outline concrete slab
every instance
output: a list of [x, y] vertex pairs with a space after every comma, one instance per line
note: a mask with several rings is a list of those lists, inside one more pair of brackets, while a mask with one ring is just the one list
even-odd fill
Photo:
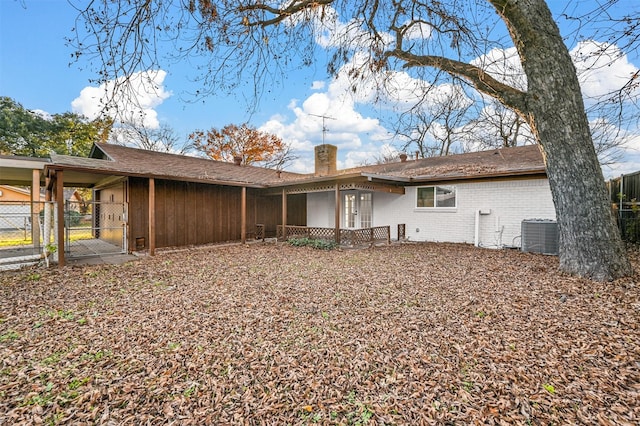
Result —
[[128, 254], [113, 254], [109, 255], [89, 256], [85, 257], [68, 259], [66, 263], [72, 266], [89, 265], [112, 264], [116, 265], [123, 264], [134, 261], [139, 260], [139, 256]]

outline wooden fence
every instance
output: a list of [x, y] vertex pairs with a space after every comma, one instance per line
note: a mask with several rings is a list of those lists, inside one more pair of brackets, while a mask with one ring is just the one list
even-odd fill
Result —
[[636, 244], [640, 244], [640, 172], [636, 172], [631, 174], [621, 176], [611, 180], [607, 183], [611, 199], [612, 205], [623, 240]]
[[[320, 239], [337, 242], [341, 245], [347, 246], [372, 245], [376, 243], [383, 243], [390, 244], [390, 226], [385, 226], [357, 229], [340, 229], [338, 241], [335, 235], [335, 228], [328, 228], [286, 225], [286, 234], [283, 225], [277, 225], [277, 238], [281, 240], [291, 238], [301, 238]], [[264, 239], [264, 225], [258, 224], [256, 227], [256, 239]]]

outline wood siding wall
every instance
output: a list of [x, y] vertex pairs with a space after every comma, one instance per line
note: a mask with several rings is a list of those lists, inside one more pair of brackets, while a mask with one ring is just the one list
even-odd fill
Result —
[[[148, 179], [129, 178], [129, 201], [129, 213], [128, 217], [129, 223], [129, 248], [132, 250], [148, 249], [149, 245], [148, 219], [149, 213], [148, 205], [149, 193]], [[141, 245], [137, 247], [137, 239]]]
[[[156, 247], [175, 247], [206, 244], [230, 241], [239, 241], [241, 237], [241, 188], [235, 187], [163, 180], [155, 180], [156, 202]], [[145, 248], [148, 248], [148, 179], [129, 178], [129, 247], [136, 249], [136, 240], [144, 239]], [[282, 201], [280, 196], [264, 196], [261, 190], [247, 189], [247, 210], [246, 215], [248, 239], [255, 235], [255, 223], [263, 223], [274, 230], [281, 221]], [[288, 197], [288, 224], [306, 225], [306, 194], [295, 194]]]
[[[255, 223], [265, 224], [265, 236], [270, 237], [276, 237], [277, 225], [282, 224], [282, 197], [277, 195], [264, 196], [259, 194], [255, 196], [256, 214], [256, 219]], [[306, 220], [307, 216], [306, 211], [306, 194], [291, 194], [287, 196], [287, 225], [293, 225], [306, 226]], [[253, 223], [249, 222], [252, 227]]]

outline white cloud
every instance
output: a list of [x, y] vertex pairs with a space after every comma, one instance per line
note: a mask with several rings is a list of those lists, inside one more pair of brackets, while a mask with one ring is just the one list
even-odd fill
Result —
[[41, 118], [45, 120], [50, 121], [53, 119], [53, 116], [49, 113], [46, 111], [39, 109], [35, 109], [30, 111], [32, 112], [32, 113]]
[[[622, 89], [638, 71], [637, 67], [629, 61], [627, 56], [615, 45], [588, 40], [580, 43], [570, 52], [576, 68], [583, 94], [588, 98], [598, 98]], [[640, 96], [640, 90], [634, 96]]]
[[[382, 149], [392, 139], [377, 117], [366, 116], [359, 112], [361, 105], [375, 105], [384, 110], [405, 111], [421, 102], [425, 108], [452, 94], [452, 86], [446, 84], [434, 86], [427, 81], [414, 78], [404, 71], [389, 71], [384, 76], [385, 93], [379, 91], [380, 83], [366, 65], [370, 62], [369, 54], [357, 48], [371, 42], [357, 20], [342, 22], [334, 9], [328, 7], [317, 9], [314, 13], [324, 13], [324, 19], [320, 21], [317, 16], [310, 16], [318, 37], [316, 41], [320, 47], [351, 46], [356, 52], [348, 63], [343, 65], [330, 82], [314, 81], [310, 88], [315, 92], [302, 101], [292, 100], [288, 107], [294, 116], [292, 122], [280, 117], [273, 117], [262, 127], [278, 135], [300, 153], [301, 158], [288, 169], [295, 171], [313, 171], [312, 148], [323, 141], [323, 124], [326, 131], [324, 138], [325, 142], [337, 145], [339, 149], [339, 167], [352, 167], [387, 156]], [[620, 88], [638, 69], [614, 46], [585, 41], [571, 51], [578, 72], [584, 96], [598, 96]], [[496, 79], [522, 90], [527, 90], [527, 81], [516, 48], [494, 49], [471, 62], [485, 70]], [[431, 28], [425, 25], [413, 28], [410, 36], [423, 40], [431, 36]], [[626, 151], [626, 158], [638, 159], [639, 147]], [[393, 41], [386, 33], [382, 45], [388, 47], [392, 45]], [[471, 101], [468, 97], [462, 96], [461, 103]]]
[[289, 166], [288, 170], [300, 172], [312, 172], [314, 168], [313, 159], [313, 148], [323, 142], [338, 146], [339, 168], [353, 167], [366, 162], [370, 163], [380, 156], [382, 142], [388, 142], [390, 138], [389, 132], [380, 123], [378, 118], [366, 116], [357, 111], [358, 105], [371, 103], [374, 95], [370, 93], [354, 94], [350, 89], [351, 82], [347, 74], [350, 67], [358, 66], [359, 56], [339, 70], [337, 77], [330, 81], [325, 90], [313, 93], [301, 102], [295, 99], [290, 101], [288, 107], [294, 117], [292, 121], [280, 115], [273, 116], [261, 126], [260, 130], [275, 134], [291, 146], [300, 157], [296, 162]]
[[320, 90], [324, 88], [325, 86], [325, 82], [323, 81], [313, 81], [311, 87], [312, 90]]
[[80, 96], [72, 101], [72, 108], [74, 112], [84, 115], [90, 119], [94, 119], [104, 114], [113, 117], [117, 122], [150, 129], [155, 129], [159, 127], [158, 115], [155, 109], [166, 99], [171, 96], [171, 92], [166, 91], [163, 85], [166, 74], [164, 70], [150, 70], [135, 73], [127, 79], [123, 78], [106, 82], [97, 87], [89, 86], [82, 89]]
[[515, 47], [504, 49], [494, 48], [486, 54], [474, 60], [470, 61], [470, 63], [483, 69], [494, 78], [521, 90], [527, 90], [527, 79], [521, 64], [519, 56]]
[[[586, 98], [598, 98], [619, 90], [638, 72], [638, 67], [631, 63], [626, 55], [616, 45], [590, 40], [579, 43], [570, 51], [578, 76], [583, 94]], [[478, 66], [500, 81], [513, 86], [522, 90], [526, 90], [527, 86], [526, 78], [515, 47], [505, 49], [492, 49], [489, 53], [471, 61], [471, 64]], [[634, 96], [640, 96], [639, 92]]]
[[603, 167], [603, 173], [606, 179], [617, 177], [623, 174], [627, 174], [640, 171], [640, 134], [637, 133], [633, 134], [629, 134], [624, 138], [626, 139], [624, 145], [621, 149], [621, 157], [614, 163]]
[[339, 15], [333, 7], [326, 6], [322, 8], [318, 8], [313, 11], [313, 18], [314, 30], [316, 34], [316, 43], [324, 48], [334, 48], [340, 46], [349, 46], [355, 49], [361, 48], [372, 43], [389, 46], [393, 42], [393, 38], [389, 33], [379, 32], [381, 39], [374, 39], [370, 31], [366, 28], [367, 24], [363, 21], [359, 19], [352, 19], [347, 22], [341, 21]]
[[405, 39], [410, 40], [423, 40], [427, 39], [431, 37], [432, 30], [432, 26], [425, 22], [415, 21], [406, 21], [405, 25], [411, 24], [411, 25], [404, 34]]

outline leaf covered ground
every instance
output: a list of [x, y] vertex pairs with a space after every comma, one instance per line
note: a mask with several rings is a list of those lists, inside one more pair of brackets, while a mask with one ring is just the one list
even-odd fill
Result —
[[[637, 277], [599, 284], [559, 273], [555, 257], [446, 244], [404, 244], [363, 250], [321, 251], [304, 247], [254, 244], [166, 253], [126, 264], [27, 270], [0, 274], [0, 424], [395, 424], [640, 424], [640, 284]], [[640, 265], [632, 252], [636, 271]]]

